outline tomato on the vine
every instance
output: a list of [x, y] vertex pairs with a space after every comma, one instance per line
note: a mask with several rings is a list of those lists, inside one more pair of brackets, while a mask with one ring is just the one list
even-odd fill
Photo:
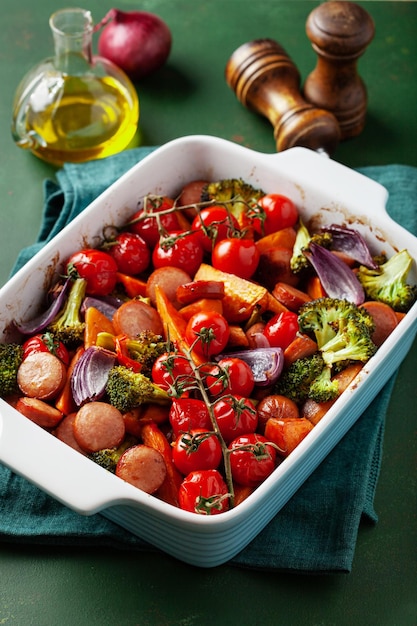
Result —
[[220, 353], [226, 347], [230, 334], [230, 329], [226, 320], [222, 314], [215, 311], [200, 311], [192, 316], [188, 321], [185, 332], [185, 338], [189, 345], [193, 345], [193, 349], [200, 355], [207, 358]]
[[211, 366], [204, 379], [206, 387], [212, 396], [218, 396], [224, 394], [239, 395], [249, 398], [254, 388], [254, 377], [252, 369], [246, 362], [239, 358], [235, 357], [226, 357], [219, 360], [217, 365]]
[[149, 248], [145, 241], [138, 234], [127, 232], [123, 232], [118, 234], [109, 246], [107, 250], [117, 263], [118, 270], [122, 273], [130, 275], [140, 274], [148, 268], [151, 256]]
[[252, 221], [254, 230], [261, 235], [267, 235], [283, 229], [284, 228], [295, 226], [299, 216], [297, 208], [293, 201], [289, 198], [280, 194], [273, 193], [263, 196], [257, 203], [258, 207], [254, 208], [254, 213], [258, 212], [261, 217], [253, 217]]
[[215, 244], [224, 239], [233, 235], [234, 231], [239, 230], [239, 225], [236, 219], [225, 207], [216, 205], [202, 209], [194, 219], [191, 227], [193, 231], [201, 231], [201, 239], [203, 247], [207, 252], [211, 252]]
[[289, 311], [284, 311], [273, 316], [267, 323], [264, 330], [264, 334], [271, 347], [281, 347], [284, 351], [296, 337], [299, 330], [298, 317], [296, 313]]
[[217, 469], [221, 463], [222, 457], [222, 448], [218, 438], [214, 432], [209, 430], [199, 428], [180, 434], [173, 444], [172, 451], [172, 459], [177, 469], [185, 476], [194, 471], [200, 470]]
[[75, 271], [77, 275], [87, 281], [86, 291], [89, 295], [104, 296], [109, 295], [113, 290], [116, 284], [118, 268], [115, 259], [108, 253], [98, 249], [84, 249], [78, 251], [71, 255], [67, 262], [66, 268], [69, 275]]
[[229, 509], [229, 505], [228, 488], [222, 476], [218, 470], [212, 469], [207, 470], [199, 470], [189, 473], [180, 485], [178, 496], [180, 509], [203, 515], [212, 515], [221, 513]]
[[221, 434], [226, 443], [230, 443], [232, 440], [241, 435], [255, 432], [258, 424], [258, 415], [254, 404], [247, 398], [227, 395], [216, 400], [213, 406], [214, 416]]
[[189, 387], [193, 385], [194, 379], [192, 369], [186, 357], [175, 353], [164, 353], [157, 358], [154, 363], [152, 368], [151, 375], [153, 382], [163, 389], [171, 393], [175, 396], [180, 397], [188, 392]]
[[[146, 211], [142, 209], [136, 212], [131, 218], [128, 225], [129, 231], [140, 235], [151, 249], [158, 243], [160, 236], [163, 232], [168, 233], [180, 230], [180, 225], [176, 211], [173, 209], [175, 201], [167, 197], [156, 197], [154, 198], [147, 198], [147, 204]], [[164, 211], [169, 211], [157, 217], [150, 216], [146, 217], [147, 213], [152, 212], [153, 214], [166, 212]], [[158, 225], [158, 219], [160, 224], [161, 232]]]
[[49, 352], [56, 356], [67, 366], [69, 365], [70, 357], [67, 348], [62, 342], [57, 339], [50, 332], [45, 332], [45, 333], [32, 336], [23, 343], [23, 360], [27, 358], [30, 354], [42, 352]]
[[230, 463], [233, 480], [240, 485], [256, 487], [268, 477], [273, 471], [276, 465], [276, 451], [274, 447], [270, 445], [265, 437], [256, 433], [252, 433], [240, 436], [230, 442], [229, 449], [232, 450], [230, 456]]
[[167, 266], [172, 266], [182, 269], [191, 276], [195, 274], [203, 259], [204, 253], [199, 234], [188, 231], [174, 231], [159, 240], [152, 253], [152, 259], [155, 269]]
[[220, 241], [215, 246], [212, 253], [212, 266], [219, 270], [237, 275], [241, 278], [248, 279], [253, 276], [258, 266], [260, 258], [260, 253], [255, 243], [252, 239], [234, 238], [229, 237]]
[[178, 437], [181, 432], [186, 432], [193, 429], [202, 428], [210, 430], [212, 426], [208, 409], [204, 401], [196, 398], [184, 398], [174, 398], [171, 405], [169, 413], [169, 419], [174, 435]]

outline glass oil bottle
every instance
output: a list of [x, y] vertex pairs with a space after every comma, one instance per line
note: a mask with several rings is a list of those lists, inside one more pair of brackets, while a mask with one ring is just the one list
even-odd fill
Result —
[[82, 162], [105, 157], [122, 151], [132, 140], [137, 130], [139, 115], [139, 100], [134, 86], [122, 70], [106, 59], [92, 55], [93, 22], [90, 11], [78, 8], [55, 11], [49, 22], [53, 35], [56, 55], [43, 61], [32, 69], [21, 81], [15, 96], [12, 125], [12, 136], [19, 147], [31, 150], [33, 154], [48, 162], [60, 166], [66, 162]]

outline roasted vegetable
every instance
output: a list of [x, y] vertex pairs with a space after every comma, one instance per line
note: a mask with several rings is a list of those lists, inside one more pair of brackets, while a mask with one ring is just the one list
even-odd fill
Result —
[[118, 365], [114, 367], [110, 370], [106, 386], [106, 392], [110, 403], [124, 413], [145, 403], [167, 403], [170, 399], [168, 393], [152, 382], [150, 379], [139, 372], [134, 372], [127, 367]]
[[85, 324], [81, 313], [81, 309], [86, 291], [87, 281], [81, 278], [76, 278], [73, 283], [63, 308], [54, 320], [49, 324], [47, 328], [49, 332], [53, 333], [56, 338], [61, 341], [67, 346], [72, 347], [77, 345], [83, 341], [84, 337]]
[[296, 274], [300, 274], [312, 267], [304, 253], [309, 251], [309, 246], [312, 242], [321, 246], [327, 249], [332, 245], [332, 235], [328, 232], [320, 232], [311, 234], [301, 219], [300, 218], [290, 263], [291, 270]]
[[406, 250], [402, 250], [394, 255], [387, 261], [379, 266], [377, 270], [373, 270], [361, 265], [359, 268], [357, 276], [365, 291], [369, 299], [383, 302], [399, 312], [407, 312], [416, 301], [417, 293], [417, 285], [412, 285], [407, 283], [407, 278], [413, 262], [411, 255]]
[[256, 206], [258, 200], [266, 194], [263, 191], [255, 188], [241, 179], [224, 179], [222, 180], [208, 183], [203, 190], [201, 200], [205, 202], [210, 200], [214, 200], [220, 204], [227, 203], [227, 206], [232, 214], [237, 219], [240, 224], [242, 223], [242, 215], [248, 214], [252, 208]]
[[17, 381], [17, 372], [23, 358], [23, 348], [21, 345], [14, 343], [8, 344], [0, 344], [0, 397], [5, 397], [17, 391], [18, 390]]

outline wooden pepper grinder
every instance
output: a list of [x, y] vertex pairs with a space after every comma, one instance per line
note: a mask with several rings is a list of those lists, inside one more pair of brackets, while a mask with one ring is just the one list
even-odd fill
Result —
[[367, 93], [365, 85], [357, 72], [357, 61], [373, 38], [375, 30], [373, 20], [363, 8], [353, 2], [345, 1], [330, 1], [321, 4], [310, 13], [306, 23], [306, 32], [318, 57], [317, 65], [305, 81], [303, 92], [306, 99], [313, 104], [331, 111], [340, 123], [341, 139], [351, 138], [359, 134], [364, 128], [367, 105]]
[[277, 150], [282, 151], [294, 146], [301, 146], [324, 151], [329, 154], [333, 153], [339, 143], [340, 131], [338, 123], [334, 115], [307, 102], [303, 97], [300, 90], [300, 75], [295, 65], [281, 46], [272, 39], [259, 39], [244, 44], [234, 51], [226, 65], [225, 72], [226, 81], [243, 105], [265, 116], [272, 123]]

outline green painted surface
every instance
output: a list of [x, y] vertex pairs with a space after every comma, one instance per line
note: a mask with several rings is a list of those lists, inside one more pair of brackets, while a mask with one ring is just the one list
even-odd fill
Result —
[[[361, 526], [352, 574], [345, 576], [310, 577], [242, 570], [225, 565], [211, 571], [198, 570], [161, 555], [90, 549], [58, 549], [0, 544], [0, 624], [26, 626], [82, 625], [89, 624], [191, 626], [210, 624], [340, 626], [354, 624], [372, 626], [414, 626], [417, 622], [417, 598], [415, 582], [417, 572], [416, 467], [417, 453], [415, 433], [415, 373], [417, 369], [416, 344], [400, 370], [387, 421], [383, 464], [376, 505], [380, 520], [375, 528]], [[281, 43], [298, 66], [303, 78], [313, 69], [316, 57], [305, 34], [305, 19], [318, 2], [266, 0], [251, 2], [247, 0], [143, 0], [118, 3], [117, 7], [126, 10], [148, 10], [160, 15], [171, 27], [174, 43], [169, 63], [159, 73], [138, 86], [141, 108], [140, 135], [144, 144], [156, 145], [186, 134], [215, 134], [263, 152], [275, 152], [270, 123], [243, 108], [224, 82], [224, 68], [228, 57], [242, 43], [260, 37], [272, 37]], [[4, 0], [0, 52], [0, 285], [6, 280], [19, 250], [36, 239], [41, 219], [44, 178], [55, 176], [53, 168], [14, 146], [9, 131], [14, 92], [20, 79], [35, 63], [53, 53], [48, 21], [51, 12], [68, 5], [61, 0]], [[357, 66], [368, 88], [369, 103], [367, 125], [361, 136], [341, 145], [333, 157], [351, 167], [380, 164], [401, 163], [417, 166], [417, 42], [417, 4], [413, 2], [361, 2], [376, 22], [376, 36]], [[90, 0], [88, 6], [97, 22], [112, 5], [108, 1]]]

